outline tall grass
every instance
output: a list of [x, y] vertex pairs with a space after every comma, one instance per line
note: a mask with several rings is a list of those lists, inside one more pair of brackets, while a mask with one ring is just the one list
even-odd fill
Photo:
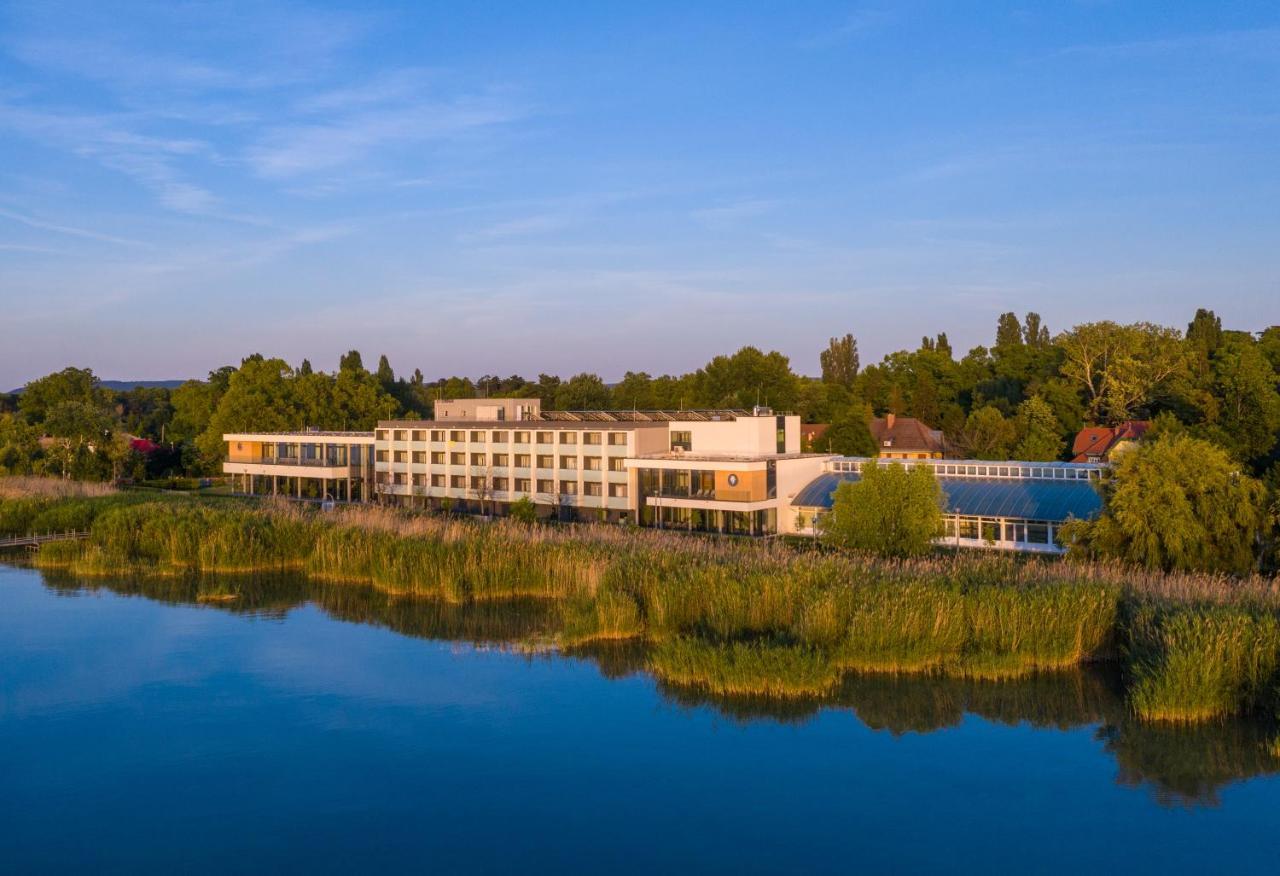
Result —
[[1128, 625], [1128, 664], [1132, 679], [1130, 698], [1136, 713], [1149, 721], [1196, 722], [1220, 718], [1276, 702], [1280, 656], [1280, 624], [1273, 613], [1241, 606], [1172, 606], [1147, 603], [1134, 606]]
[[650, 670], [664, 682], [703, 689], [714, 694], [729, 696], [759, 696], [780, 698], [809, 697], [829, 693], [839, 684], [841, 672], [823, 653], [809, 646], [743, 641], [719, 644], [692, 638], [679, 637], [657, 645], [650, 657]]
[[1123, 658], [1133, 677], [1131, 702], [1138, 715], [1155, 720], [1205, 720], [1269, 705], [1280, 650], [1280, 593], [1270, 579], [1236, 581], [1208, 576], [1158, 576], [1114, 567], [971, 555], [899, 561], [771, 544], [609, 526], [537, 527], [512, 521], [476, 522], [369, 506], [326, 513], [301, 505], [115, 495], [50, 497], [37, 492], [0, 499], [0, 522], [27, 529], [60, 520], [91, 529], [90, 540], [47, 544], [37, 554], [37, 563], [83, 575], [144, 574], [158, 576], [295, 571], [318, 581], [372, 587], [392, 597], [430, 597], [454, 604], [517, 598], [546, 600], [560, 620], [551, 643], [562, 647], [596, 641], [642, 639], [656, 644], [661, 677], [682, 684], [704, 669], [709, 688], [780, 696], [789, 673], [799, 680], [794, 690], [810, 690], [843, 672], [934, 673], [977, 679], [1013, 678], [1100, 660]]

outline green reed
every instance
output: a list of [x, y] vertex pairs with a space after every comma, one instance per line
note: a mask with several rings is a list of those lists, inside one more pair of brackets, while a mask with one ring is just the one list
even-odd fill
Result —
[[1197, 721], [1267, 707], [1275, 701], [1280, 593], [1271, 579], [1230, 580], [1206, 576], [1158, 576], [1117, 568], [971, 554], [900, 562], [770, 543], [598, 525], [554, 527], [439, 517], [368, 505], [327, 512], [287, 503], [109, 494], [26, 492], [0, 488], [0, 527], [15, 531], [89, 527], [88, 541], [48, 543], [36, 553], [36, 564], [89, 576], [128, 574], [171, 577], [248, 572], [302, 571], [314, 582], [372, 587], [392, 597], [427, 597], [455, 605], [514, 598], [546, 600], [559, 620], [549, 644], [563, 646], [630, 638], [656, 643], [665, 678], [685, 684], [703, 666], [711, 688], [783, 696], [781, 679], [794, 668], [799, 690], [843, 672], [936, 673], [979, 679], [1004, 679], [1101, 660], [1121, 659], [1130, 672], [1132, 709], [1144, 719]]
[[1130, 700], [1137, 714], [1147, 720], [1190, 723], [1220, 718], [1275, 703], [1280, 663], [1280, 624], [1272, 611], [1246, 606], [1174, 606], [1146, 603], [1132, 607], [1126, 626], [1128, 637], [1128, 667], [1131, 675]]

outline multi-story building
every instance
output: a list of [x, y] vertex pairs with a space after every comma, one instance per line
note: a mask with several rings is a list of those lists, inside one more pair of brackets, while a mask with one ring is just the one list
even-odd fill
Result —
[[829, 510], [840, 482], [859, 480], [864, 465], [897, 463], [930, 467], [946, 495], [945, 534], [940, 543], [1058, 553], [1057, 530], [1068, 519], [1093, 517], [1102, 507], [1095, 483], [1103, 466], [1091, 463], [1001, 462], [929, 458], [930, 448], [896, 444], [885, 448], [911, 457], [874, 460], [800, 452], [800, 418], [763, 409], [672, 411], [542, 411], [537, 399], [437, 401], [435, 420], [383, 420], [373, 432], [228, 433], [228, 456], [224, 469], [244, 493], [346, 501], [384, 501], [504, 516], [515, 502], [528, 499], [543, 517], [630, 523], [669, 529], [756, 535], [814, 532], [816, 519]]
[[799, 417], [764, 410], [628, 411], [542, 411], [536, 399], [511, 400], [454, 400], [437, 403], [435, 420], [380, 421], [375, 434], [375, 476], [378, 495], [409, 504], [449, 505], [482, 513], [504, 514], [512, 503], [527, 498], [546, 516], [616, 522], [704, 531], [762, 534], [786, 531], [784, 510], [791, 496], [818, 473], [826, 456], [800, 453]]

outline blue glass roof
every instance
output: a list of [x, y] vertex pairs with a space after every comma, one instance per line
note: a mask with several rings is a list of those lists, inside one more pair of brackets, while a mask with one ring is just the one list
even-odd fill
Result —
[[[1101, 509], [1101, 499], [1092, 482], [1036, 479], [976, 478], [955, 478], [939, 477], [939, 482], [946, 496], [946, 513], [968, 516], [1001, 517], [1032, 520], [1063, 521], [1069, 518], [1087, 519], [1096, 515]], [[792, 502], [792, 507], [831, 508], [836, 487], [843, 481], [857, 482], [860, 476], [855, 473], [824, 473], [816, 478], [800, 491]]]

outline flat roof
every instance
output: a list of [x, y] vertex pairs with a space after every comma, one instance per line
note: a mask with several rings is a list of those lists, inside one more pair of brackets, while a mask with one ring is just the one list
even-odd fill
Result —
[[224, 433], [223, 439], [228, 440], [250, 438], [280, 438], [284, 437], [299, 438], [318, 438], [329, 437], [353, 439], [364, 439], [373, 440], [375, 436], [374, 431], [337, 431], [315, 430], [303, 430], [301, 431], [266, 432], [242, 432]]
[[755, 454], [726, 452], [722, 453], [702, 453], [666, 451], [629, 457], [630, 459], [664, 461], [719, 462], [726, 462], [770, 461], [811, 458], [830, 459], [830, 454], [796, 452], [792, 453], [759, 453]]
[[666, 427], [666, 422], [647, 421], [613, 422], [606, 421], [514, 420], [447, 420], [434, 420], [379, 421], [378, 429], [442, 429], [464, 431], [471, 429], [501, 429], [517, 431], [549, 431], [626, 430], [637, 428]]

